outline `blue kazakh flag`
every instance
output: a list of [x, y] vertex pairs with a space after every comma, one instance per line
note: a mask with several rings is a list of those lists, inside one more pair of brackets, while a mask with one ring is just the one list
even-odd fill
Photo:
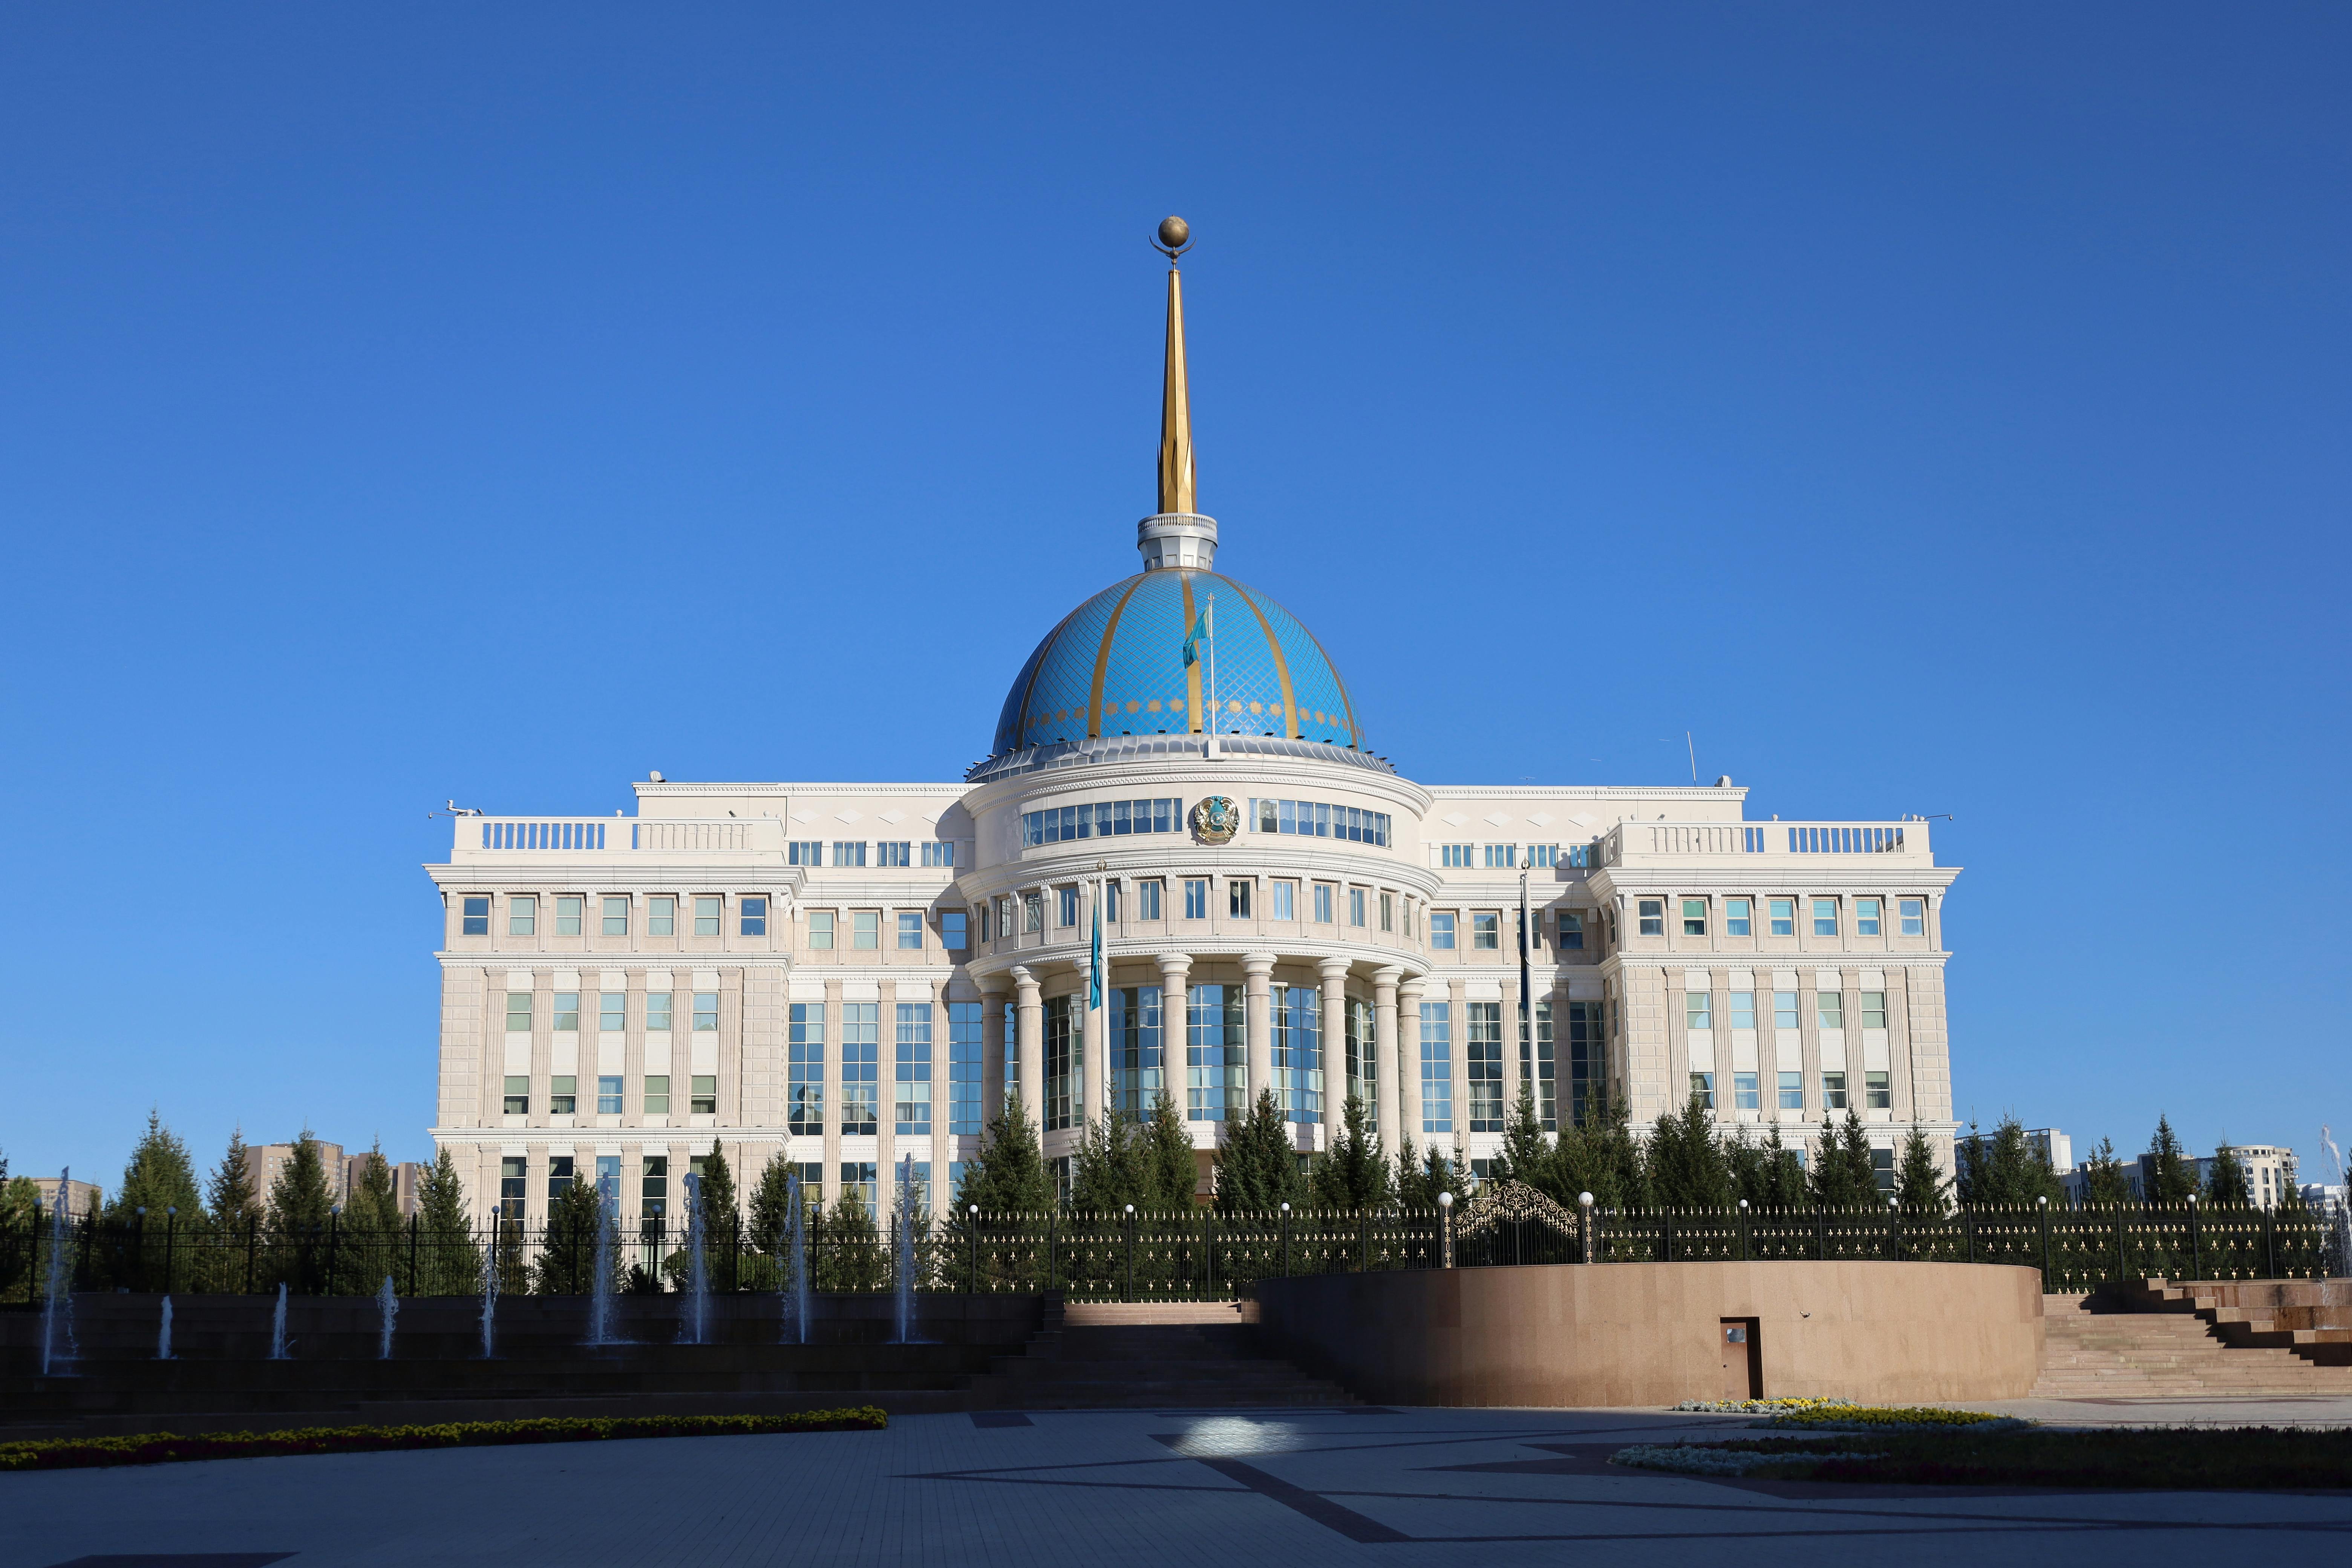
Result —
[[1204, 607], [1191, 629], [1182, 646], [1182, 663], [1188, 667], [1200, 663], [1201, 657], [1198, 645], [1201, 640], [1210, 636], [1207, 609]]
[[1088, 1011], [1100, 1010], [1103, 1005], [1103, 984], [1104, 957], [1102, 915], [1102, 889], [1098, 882], [1093, 912], [1088, 986]]

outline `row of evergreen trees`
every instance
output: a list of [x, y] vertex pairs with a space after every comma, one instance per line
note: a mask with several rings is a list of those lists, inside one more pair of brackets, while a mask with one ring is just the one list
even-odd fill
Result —
[[[2241, 1209], [2255, 1204], [2250, 1171], [2229, 1143], [2220, 1144], [2203, 1176], [2162, 1113], [2150, 1141], [2145, 1190], [2136, 1194], [2128, 1173], [2130, 1167], [2106, 1137], [2084, 1163], [2086, 1205], [2098, 1208], [2139, 1202], [2168, 1206], [2182, 1205], [2192, 1197], [2210, 1207]], [[1968, 1205], [2032, 1205], [2045, 1197], [2054, 1206], [2067, 1202], [2066, 1186], [2043, 1151], [2030, 1143], [2018, 1119], [2009, 1115], [1987, 1136], [1971, 1124], [1969, 1134], [1959, 1142], [1958, 1191], [1960, 1202]], [[2283, 1188], [2274, 1197], [2274, 1207], [2284, 1213], [2305, 1208], [2291, 1156], [2282, 1173]]]

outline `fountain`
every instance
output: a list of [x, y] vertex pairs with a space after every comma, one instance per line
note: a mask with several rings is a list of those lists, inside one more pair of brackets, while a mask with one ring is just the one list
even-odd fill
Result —
[[913, 1334], [913, 1295], [915, 1267], [914, 1234], [916, 1219], [911, 1155], [902, 1157], [895, 1216], [896, 1241], [895, 1279], [897, 1343], [916, 1343]]
[[592, 1263], [593, 1275], [590, 1285], [589, 1334], [585, 1342], [597, 1347], [615, 1342], [612, 1332], [614, 1255], [617, 1224], [616, 1178], [607, 1175], [599, 1178], [600, 1212]]
[[173, 1305], [170, 1297], [166, 1294], [162, 1302], [156, 1356], [158, 1361], [169, 1361], [173, 1359], [172, 1349]]
[[43, 1375], [60, 1375], [62, 1366], [77, 1359], [78, 1350], [74, 1335], [71, 1289], [69, 1216], [70, 1175], [68, 1167], [62, 1170], [56, 1201], [51, 1210], [50, 1246], [42, 1326], [41, 1370]]
[[396, 1295], [392, 1276], [387, 1273], [377, 1294], [380, 1320], [380, 1339], [379, 1360], [391, 1360], [394, 1323], [398, 1310]]
[[271, 1341], [269, 1359], [278, 1360], [289, 1359], [287, 1333], [288, 1297], [288, 1285], [282, 1281], [278, 1285], [273, 1315]]
[[810, 1288], [805, 1254], [805, 1210], [798, 1172], [788, 1175], [787, 1194], [788, 1200], [784, 1238], [784, 1268], [780, 1283], [791, 1300], [792, 1339], [786, 1342], [808, 1343], [810, 1310]]
[[682, 1324], [681, 1342], [698, 1345], [708, 1342], [709, 1283], [705, 1254], [705, 1225], [701, 1194], [702, 1178], [690, 1172], [685, 1178], [686, 1194], [687, 1248], [688, 1256], [688, 1270], [681, 1310]]
[[483, 1261], [482, 1305], [480, 1316], [481, 1354], [484, 1359], [494, 1358], [495, 1314], [499, 1288], [498, 1249], [498, 1237], [494, 1223], [492, 1235], [484, 1250]]

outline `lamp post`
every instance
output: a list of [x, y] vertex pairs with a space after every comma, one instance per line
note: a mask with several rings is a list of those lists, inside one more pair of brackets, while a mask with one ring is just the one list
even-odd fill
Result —
[[2043, 1289], [2046, 1293], [2051, 1289], [2050, 1227], [2048, 1197], [2044, 1194], [2037, 1198], [2040, 1219]]
[[1595, 1254], [1593, 1230], [1594, 1195], [1589, 1189], [1579, 1194], [1580, 1250], [1580, 1261], [1588, 1264], [1593, 1262]]
[[1438, 1195], [1440, 1213], [1440, 1236], [1441, 1267], [1446, 1268], [1454, 1268], [1453, 1240], [1451, 1231], [1451, 1212], [1454, 1203], [1454, 1194], [1449, 1191], [1442, 1191]]

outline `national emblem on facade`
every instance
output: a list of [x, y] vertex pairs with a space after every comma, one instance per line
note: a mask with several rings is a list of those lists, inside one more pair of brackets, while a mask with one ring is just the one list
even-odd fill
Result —
[[1192, 826], [1196, 835], [1207, 844], [1223, 845], [1233, 839], [1240, 826], [1239, 813], [1234, 802], [1227, 796], [1208, 796], [1198, 802], [1191, 813]]

